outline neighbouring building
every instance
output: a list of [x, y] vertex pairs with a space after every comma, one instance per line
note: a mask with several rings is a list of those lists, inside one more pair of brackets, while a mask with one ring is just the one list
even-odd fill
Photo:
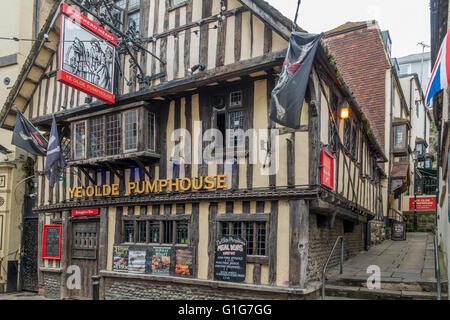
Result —
[[391, 39], [388, 31], [381, 31], [376, 21], [366, 21], [362, 22], [349, 22], [326, 33], [325, 43], [336, 62], [339, 72], [347, 82], [356, 99], [366, 115], [370, 123], [378, 142], [389, 159], [387, 163], [379, 164], [388, 175], [382, 182], [382, 203], [387, 233], [389, 237], [392, 223], [396, 221], [403, 222], [404, 218], [402, 213], [404, 209], [403, 204], [409, 199], [408, 192], [411, 181], [411, 146], [410, 142], [411, 122], [411, 114], [403, 92], [397, 68], [391, 61]]
[[431, 56], [430, 52], [425, 52], [423, 53], [413, 54], [406, 56], [397, 58], [398, 63], [400, 71], [400, 76], [415, 74], [417, 75], [421, 85], [423, 93], [425, 91], [430, 79], [431, 73]]
[[[438, 191], [436, 197], [437, 207], [436, 228], [436, 233], [439, 238], [439, 244], [443, 254], [446, 274], [448, 275], [450, 270], [450, 219], [449, 204], [450, 176], [448, 171], [449, 159], [450, 133], [449, 131], [450, 127], [449, 104], [450, 88], [446, 88], [433, 97], [433, 112], [437, 130], [437, 135], [439, 142], [437, 161], [438, 163]], [[448, 9], [449, 11], [449, 0], [433, 0], [430, 2], [431, 20], [431, 60], [433, 67], [437, 60], [439, 50], [448, 30], [449, 20]]]
[[435, 195], [437, 184], [436, 167], [432, 167], [436, 157], [433, 153], [431, 146], [431, 137], [430, 132], [432, 121], [431, 116], [431, 112], [425, 105], [425, 100], [419, 78], [416, 74], [404, 75], [400, 77], [400, 81], [411, 116], [410, 144], [413, 151], [413, 155], [410, 160], [411, 183], [407, 192], [408, 197], [403, 198], [403, 214], [406, 218], [408, 231], [430, 232], [434, 230], [436, 210]]
[[[28, 195], [33, 193], [33, 183], [32, 179], [23, 180], [29, 176], [29, 169], [32, 164], [24, 151], [11, 145], [12, 131], [0, 129], [0, 199], [0, 292], [23, 290], [37, 290], [37, 217], [31, 214], [33, 200]], [[37, 3], [40, 1], [18, 0], [16, 1], [1, 1], [0, 6], [0, 28], [2, 32], [2, 37], [22, 39], [31, 39], [35, 36], [34, 31], [39, 22], [39, 17], [36, 13]], [[0, 100], [2, 104], [6, 101], [12, 87], [19, 77], [20, 71], [32, 46], [32, 41], [15, 41], [3, 39], [0, 46]], [[45, 10], [49, 7], [43, 6], [41, 14], [46, 15]], [[24, 202], [24, 193], [27, 195]]]
[[[53, 188], [43, 174], [45, 158], [35, 157], [34, 173], [37, 177], [37, 197], [33, 211], [39, 218], [39, 284], [42, 293], [51, 298], [91, 298], [93, 294], [92, 276], [100, 278], [100, 299], [180, 299], [185, 298], [312, 299], [318, 297], [322, 269], [339, 235], [344, 238], [346, 259], [367, 248], [371, 241], [370, 220], [383, 221], [382, 181], [386, 176], [384, 140], [377, 142], [378, 127], [371, 125], [359, 101], [354, 98], [324, 47], [319, 45], [310, 77], [299, 129], [288, 129], [272, 122], [269, 117], [271, 93], [283, 65], [293, 23], [262, 0], [220, 0], [144, 1], [118, 1], [111, 13], [125, 25], [138, 26], [145, 47], [157, 57], [138, 51], [137, 62], [149, 77], [139, 77], [139, 69], [132, 57], [135, 49], [120, 50], [121, 69], [115, 79], [117, 89], [114, 105], [93, 99], [84, 93], [57, 81], [59, 63], [58, 48], [61, 25], [61, 6], [56, 1], [39, 34], [39, 40], [47, 34], [50, 41], [36, 42], [0, 113], [2, 127], [11, 130], [15, 122], [14, 105], [44, 132], [49, 133], [53, 115], [58, 123], [59, 138], [70, 162]], [[226, 137], [232, 148], [224, 155], [219, 152], [225, 141], [211, 138], [210, 128], [223, 132], [228, 129], [259, 130], [255, 138]], [[219, 272], [231, 262], [219, 254], [231, 238], [235, 241], [236, 259], [231, 272]], [[78, 268], [82, 273], [81, 287], [70, 288], [65, 285], [68, 278]], [[408, 122], [409, 113], [397, 103], [399, 121]], [[72, 2], [72, 7], [99, 23], [98, 18]], [[201, 159], [208, 150], [214, 154], [214, 160]], [[334, 253], [330, 265], [339, 263], [339, 252]], [[252, 149], [259, 151], [256, 163], [250, 156]], [[349, 112], [349, 118], [338, 116], [345, 107]], [[243, 143], [246, 151], [240, 153], [234, 147]], [[387, 62], [384, 78], [391, 79]], [[85, 61], [73, 58], [74, 67]]]

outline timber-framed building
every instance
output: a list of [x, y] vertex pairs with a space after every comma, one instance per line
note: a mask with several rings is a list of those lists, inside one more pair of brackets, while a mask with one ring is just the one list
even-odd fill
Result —
[[[370, 243], [369, 221], [384, 218], [380, 180], [386, 175], [378, 163], [388, 161], [376, 140], [369, 123], [322, 45], [318, 49], [304, 102], [300, 129], [296, 130], [282, 127], [269, 119], [270, 99], [285, 57], [292, 23], [262, 0], [137, 0], [117, 1], [123, 25], [135, 20], [146, 48], [165, 63], [149, 55], [138, 53], [137, 58], [149, 77], [147, 84], [141, 84], [127, 54], [120, 54], [124, 72], [116, 78], [118, 94], [114, 105], [91, 99], [85, 94], [57, 81], [58, 57], [58, 42], [36, 41], [20, 75], [0, 113], [2, 128], [13, 129], [17, 109], [43, 131], [49, 132], [53, 114], [56, 119], [63, 149], [67, 148], [70, 159], [60, 181], [51, 189], [43, 173], [45, 158], [35, 158], [36, 191], [38, 195], [33, 211], [39, 216], [40, 246], [46, 226], [61, 226], [61, 259], [46, 259], [39, 248], [39, 285], [46, 296], [56, 298], [93, 297], [92, 276], [100, 276], [100, 299], [165, 299], [195, 297], [199, 299], [227, 298], [294, 299], [314, 298], [318, 294], [320, 274], [337, 236], [344, 236], [346, 258], [362, 250]], [[251, 162], [249, 141], [241, 158], [232, 153], [233, 162], [206, 161], [198, 155], [211, 145], [205, 137], [209, 129], [278, 130], [275, 163], [278, 170], [268, 172], [266, 159], [271, 157], [270, 133], [253, 140], [261, 161]], [[246, 241], [244, 281], [218, 281], [215, 276], [216, 240], [222, 236], [238, 236]], [[60, 5], [55, 3], [39, 36], [53, 40], [59, 39]], [[324, 151], [334, 159], [331, 189], [321, 182], [321, 158]], [[81, 269], [81, 288], [71, 289], [65, 285], [70, 274], [66, 269], [75, 265]], [[144, 266], [131, 268], [131, 252], [148, 254]], [[339, 109], [344, 106], [350, 109], [350, 119], [339, 119]], [[183, 128], [192, 138], [179, 140], [176, 135]], [[96, 21], [86, 10], [71, 4], [77, 10]], [[188, 72], [194, 65], [203, 65], [195, 73]], [[339, 261], [337, 254], [331, 263]]]

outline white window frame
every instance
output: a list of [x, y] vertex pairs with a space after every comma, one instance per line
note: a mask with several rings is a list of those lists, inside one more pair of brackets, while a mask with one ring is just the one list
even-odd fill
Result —
[[[123, 114], [122, 119], [122, 134], [123, 148], [123, 152], [126, 153], [134, 152], [138, 151], [139, 139], [139, 116], [138, 109], [132, 109], [134, 110], [129, 110], [122, 113]], [[136, 148], [132, 149], [126, 149], [126, 115], [130, 113], [135, 113], [136, 115]]]
[[[74, 123], [73, 126], [73, 156], [74, 160], [86, 159], [87, 157], [88, 143], [88, 129], [87, 120], [82, 120], [84, 121], [79, 121]], [[83, 123], [85, 128], [84, 149], [84, 155], [82, 156], [77, 156], [77, 151], [76, 147], [77, 145], [76, 132], [76, 126], [82, 123]]]

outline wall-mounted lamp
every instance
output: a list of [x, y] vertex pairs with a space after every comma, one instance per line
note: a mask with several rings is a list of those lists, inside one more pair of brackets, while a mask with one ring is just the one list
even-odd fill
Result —
[[340, 118], [343, 119], [348, 119], [350, 115], [349, 108], [345, 107], [344, 107], [340, 109]]
[[188, 69], [189, 74], [190, 73], [194, 73], [197, 70], [204, 71], [206, 69], [206, 65], [202, 64], [198, 64]]

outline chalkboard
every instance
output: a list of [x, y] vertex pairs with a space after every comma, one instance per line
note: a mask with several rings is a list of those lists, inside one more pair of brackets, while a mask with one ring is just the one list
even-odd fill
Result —
[[62, 230], [61, 225], [44, 225], [43, 242], [43, 250], [42, 259], [53, 259], [57, 260], [61, 258], [61, 232]]
[[246, 273], [246, 241], [240, 237], [228, 236], [219, 238], [216, 242], [216, 248], [214, 272], [216, 281], [241, 282], [245, 281]]
[[395, 241], [402, 241], [406, 240], [406, 224], [399, 222], [394, 222], [392, 225], [392, 230], [391, 239]]

